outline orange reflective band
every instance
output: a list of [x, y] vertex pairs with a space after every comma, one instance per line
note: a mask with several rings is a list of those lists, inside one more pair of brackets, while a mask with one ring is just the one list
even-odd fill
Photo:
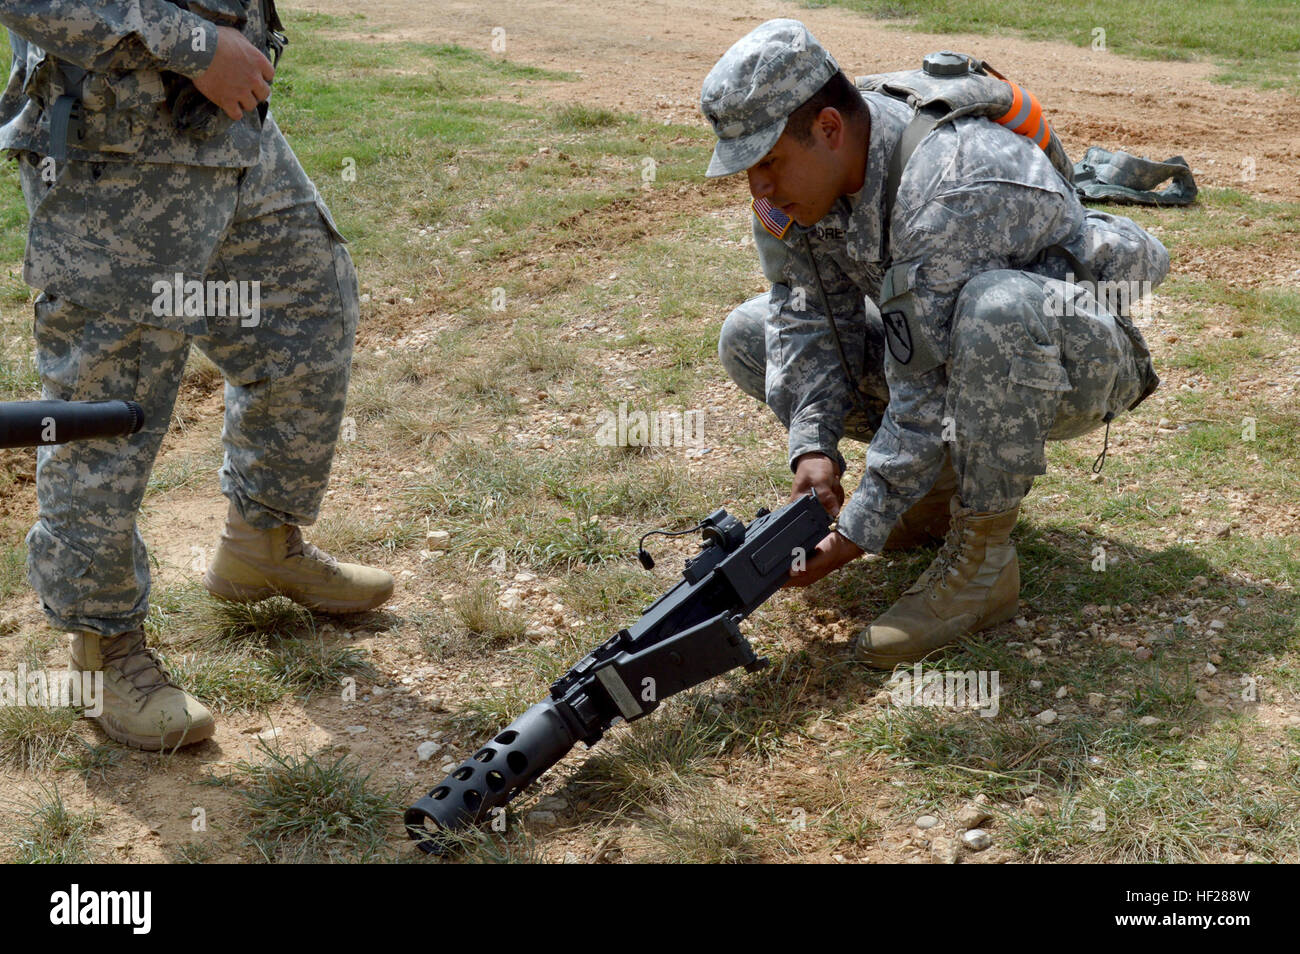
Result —
[[1048, 146], [1052, 136], [1052, 132], [1050, 126], [1045, 121], [1043, 125], [1043, 132], [1042, 136], [1035, 140], [1037, 145], [1045, 152], [1048, 150]]
[[1041, 106], [1034, 95], [1026, 91], [1026, 96], [1030, 105], [1029, 113], [1024, 122], [1013, 128], [1014, 132], [1023, 135], [1037, 135], [1041, 124], [1043, 120]]
[[1020, 112], [1023, 102], [1021, 87], [1013, 83], [1007, 82], [1013, 92], [1013, 98], [1011, 106], [1003, 115], [995, 119], [997, 123], [1005, 125]]

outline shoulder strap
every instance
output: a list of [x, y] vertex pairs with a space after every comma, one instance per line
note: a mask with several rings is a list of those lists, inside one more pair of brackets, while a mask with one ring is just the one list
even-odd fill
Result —
[[893, 211], [904, 168], [922, 139], [934, 129], [947, 114], [948, 110], [942, 107], [924, 107], [916, 112], [903, 132], [890, 157], [884, 189], [884, 202], [882, 226], [882, 241], [884, 252], [884, 262], [887, 267], [891, 260], [890, 234]]

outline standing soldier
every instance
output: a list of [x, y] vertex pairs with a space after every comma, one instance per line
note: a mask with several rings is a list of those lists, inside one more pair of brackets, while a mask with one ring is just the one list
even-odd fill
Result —
[[[921, 659], [939, 647], [1013, 617], [1018, 607], [1019, 563], [1010, 537], [1023, 498], [1046, 467], [1045, 440], [1078, 437], [1134, 407], [1158, 386], [1146, 345], [1121, 308], [1105, 308], [1078, 275], [1102, 284], [1150, 289], [1168, 272], [1168, 254], [1160, 243], [1127, 219], [1083, 209], [1068, 178], [1068, 164], [1031, 94], [971, 69], [966, 57], [932, 53], [923, 75], [891, 74], [870, 86], [895, 91], [912, 83], [912, 104], [897, 95], [857, 89], [801, 22], [775, 19], [756, 28], [727, 51], [703, 82], [702, 109], [718, 137], [708, 176], [746, 173], [754, 203], [756, 244], [772, 290], [732, 311], [723, 327], [718, 353], [727, 372], [743, 390], [769, 405], [788, 429], [794, 496], [812, 490], [839, 523], [792, 583], [805, 586], [864, 553], [945, 537], [933, 562], [912, 587], [856, 639], [856, 657], [880, 669]], [[846, 506], [840, 479], [846, 466], [837, 446], [844, 435], [868, 442], [863, 479]], [[975, 100], [922, 115], [913, 107], [943, 95], [951, 101], [974, 89]], [[978, 99], [990, 87], [1007, 96], [1001, 118]]]
[[14, 61], [0, 107], [0, 147], [17, 160], [30, 219], [23, 277], [40, 293], [35, 302], [36, 359], [45, 398], [71, 400], [130, 399], [144, 409], [144, 429], [129, 438], [83, 441], [37, 451], [38, 519], [27, 538], [29, 578], [52, 625], [69, 632], [72, 669], [104, 672], [103, 729], [114, 739], [142, 749], [172, 748], [206, 739], [215, 731], [212, 715], [200, 702], [174, 684], [143, 637], [150, 585], [148, 556], [136, 522], [152, 466], [167, 429], [191, 341], [219, 367], [226, 381], [221, 489], [230, 500], [225, 530], [203, 583], [217, 597], [246, 602], [278, 593], [320, 611], [343, 613], [371, 609], [390, 597], [394, 579], [382, 570], [339, 562], [304, 541], [299, 526], [315, 522], [323, 498], [344, 406], [359, 307], [354, 266], [331, 216], [266, 108], [283, 39], [271, 0], [0, 0], [0, 22], [9, 28]]

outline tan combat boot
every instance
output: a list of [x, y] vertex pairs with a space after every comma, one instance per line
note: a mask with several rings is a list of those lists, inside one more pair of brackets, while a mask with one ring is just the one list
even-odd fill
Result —
[[386, 571], [355, 564], [342, 563], [303, 540], [300, 527], [285, 524], [270, 530], [259, 530], [248, 525], [232, 502], [229, 509], [226, 527], [214, 558], [203, 579], [204, 585], [214, 596], [236, 602], [253, 602], [280, 594], [312, 610], [341, 614], [373, 609], [387, 600], [393, 592], [394, 578]]
[[950, 504], [958, 489], [958, 480], [949, 454], [945, 454], [943, 466], [931, 490], [919, 501], [903, 514], [892, 530], [883, 547], [885, 551], [907, 550], [943, 540], [949, 528], [951, 516]]
[[921, 577], [887, 611], [858, 636], [855, 646], [856, 658], [875, 668], [892, 669], [896, 664], [914, 662], [961, 637], [1008, 620], [1017, 613], [1019, 589], [1018, 558], [1009, 536], [1018, 518], [1019, 506], [999, 513], [977, 513], [961, 506], [960, 499], [952, 498], [952, 522], [943, 546]]
[[93, 717], [111, 738], [135, 748], [152, 751], [190, 745], [209, 738], [215, 732], [215, 722], [211, 713], [203, 704], [173, 683], [153, 650], [146, 646], [143, 631], [138, 629], [113, 637], [76, 633], [70, 636], [70, 671], [75, 672], [103, 672], [102, 713]]

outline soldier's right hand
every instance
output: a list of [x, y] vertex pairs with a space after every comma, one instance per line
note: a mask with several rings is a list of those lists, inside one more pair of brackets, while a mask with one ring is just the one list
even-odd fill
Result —
[[194, 79], [194, 85], [201, 93], [218, 106], [233, 120], [239, 120], [245, 111], [254, 109], [270, 95], [270, 83], [276, 70], [267, 57], [234, 28], [222, 26], [218, 28], [218, 41], [215, 55], [207, 70]]
[[818, 500], [831, 517], [837, 516], [844, 501], [845, 495], [836, 465], [827, 455], [815, 452], [802, 455], [796, 460], [796, 467], [790, 500], [792, 501], [810, 491], [816, 494]]

